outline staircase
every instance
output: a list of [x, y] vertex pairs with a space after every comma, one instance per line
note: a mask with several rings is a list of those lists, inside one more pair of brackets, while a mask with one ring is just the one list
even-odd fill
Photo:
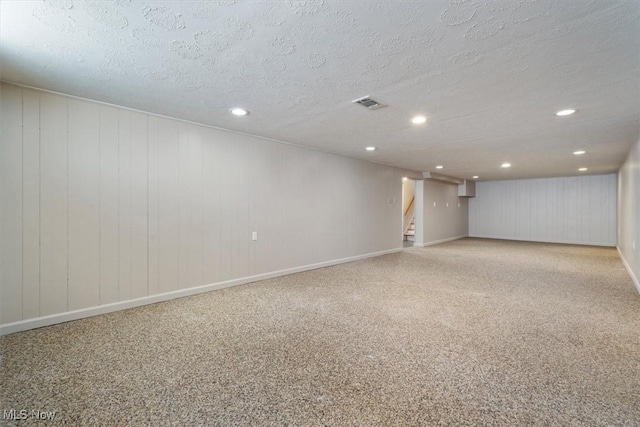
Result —
[[410, 224], [409, 225], [408, 229], [404, 231], [404, 240], [407, 241], [411, 241], [411, 242], [415, 241], [415, 217], [413, 217]]
[[412, 198], [409, 204], [404, 213], [403, 218], [403, 227], [404, 231], [403, 240], [408, 241], [415, 242], [415, 217], [414, 204], [415, 198]]

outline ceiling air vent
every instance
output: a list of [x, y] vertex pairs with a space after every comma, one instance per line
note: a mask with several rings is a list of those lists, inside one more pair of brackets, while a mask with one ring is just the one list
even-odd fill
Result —
[[368, 96], [367, 96], [360, 98], [353, 101], [351, 102], [359, 104], [371, 110], [376, 110], [385, 107], [386, 105], [380, 102], [375, 100]]

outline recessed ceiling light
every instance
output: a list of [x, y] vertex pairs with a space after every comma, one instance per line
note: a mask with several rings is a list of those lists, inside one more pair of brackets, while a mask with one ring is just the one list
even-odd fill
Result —
[[411, 120], [413, 124], [422, 124], [426, 122], [427, 120], [428, 119], [424, 116], [416, 116], [411, 119]]
[[249, 114], [248, 110], [241, 108], [240, 108], [234, 107], [236, 108], [232, 108], [229, 110], [233, 115], [238, 116], [245, 116]]
[[582, 171], [580, 172], [586, 171], [589, 169], [585, 167], [581, 167], [583, 168], [579, 168], [578, 171]]
[[375, 151], [376, 149], [376, 147], [370, 146], [369, 146], [365, 148], [368, 151]]
[[409, 179], [407, 177], [403, 177], [402, 179], [403, 181], [407, 181]]
[[443, 169], [444, 166], [440, 165], [436, 166], [436, 169]]
[[476, 179], [480, 178], [478, 177], [480, 176], [474, 176], [471, 178]]
[[587, 152], [583, 150], [579, 150], [572, 153], [575, 155], [581, 155], [586, 153]]
[[573, 114], [578, 110], [575, 109], [562, 109], [564, 110], [560, 110], [555, 113], [558, 116], [567, 116]]
[[503, 168], [510, 168], [511, 166], [511, 164], [509, 163], [504, 163], [500, 166]]

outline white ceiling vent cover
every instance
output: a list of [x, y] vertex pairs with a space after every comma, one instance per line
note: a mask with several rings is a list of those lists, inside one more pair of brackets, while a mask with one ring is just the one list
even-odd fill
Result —
[[369, 96], [367, 96], [351, 101], [355, 103], [359, 104], [371, 110], [376, 110], [381, 108], [386, 107], [386, 105], [380, 102], [373, 99]]

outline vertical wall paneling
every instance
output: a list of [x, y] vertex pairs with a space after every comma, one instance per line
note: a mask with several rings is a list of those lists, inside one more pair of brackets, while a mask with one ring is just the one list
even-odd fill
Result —
[[131, 274], [131, 298], [139, 298], [147, 295], [148, 287], [148, 170], [147, 148], [148, 146], [147, 129], [148, 131], [147, 116], [139, 113], [132, 112], [130, 117], [131, 123], [130, 157], [131, 177], [130, 186], [131, 238], [131, 258], [130, 262]]
[[517, 232], [524, 236], [529, 236], [536, 225], [531, 223], [531, 219], [532, 209], [536, 209], [536, 205], [531, 205], [528, 198], [524, 198], [522, 195], [528, 193], [531, 189], [531, 182], [526, 180], [515, 181], [515, 196], [516, 200], [515, 207], [515, 228]]
[[[295, 162], [296, 180], [298, 184], [296, 190], [299, 198], [301, 199], [299, 215], [299, 224], [301, 231], [304, 227], [304, 239], [313, 239], [318, 242], [318, 246], [325, 243], [321, 239], [317, 239], [317, 234], [311, 234], [308, 219], [313, 217], [315, 223], [315, 215], [313, 209], [313, 204], [311, 200], [316, 195], [322, 199], [324, 195], [312, 192], [317, 191], [318, 187], [315, 182], [317, 175], [312, 176], [309, 171], [313, 164], [322, 161], [322, 156], [315, 156], [311, 151], [302, 149], [295, 152], [299, 159]], [[297, 249], [297, 254], [299, 255], [298, 262], [304, 263], [294, 265], [303, 265], [311, 263], [314, 258], [314, 253], [318, 253], [320, 249], [312, 245], [307, 245]], [[322, 215], [317, 215], [320, 222]]]
[[[367, 176], [367, 165], [363, 163], [358, 163], [356, 168], [350, 170], [354, 177], [361, 176], [365, 177], [362, 193], [355, 193], [358, 195], [353, 199], [354, 203], [352, 211], [357, 212], [367, 212], [366, 201], [369, 195], [371, 183]], [[358, 252], [367, 240], [366, 231], [371, 215], [362, 215], [361, 219], [353, 222], [353, 231], [349, 241], [350, 255]], [[385, 194], [381, 194], [382, 198], [388, 196]]]
[[178, 191], [179, 169], [179, 144], [178, 131], [179, 123], [162, 117], [159, 121], [158, 144], [158, 200], [159, 206], [158, 210], [159, 232], [159, 282], [159, 292], [167, 292], [177, 290], [179, 286], [179, 236], [180, 232], [179, 215], [179, 207], [180, 203]]
[[178, 263], [178, 288], [184, 288], [188, 287], [189, 244], [189, 210], [190, 208], [189, 203], [190, 195], [189, 191], [190, 181], [189, 160], [188, 156], [189, 144], [188, 124], [184, 123], [178, 123], [178, 208], [179, 220], [178, 233], [179, 244]]
[[549, 209], [555, 212], [552, 223], [550, 224], [549, 229], [553, 230], [553, 233], [544, 240], [551, 241], [558, 236], [562, 236], [563, 232], [563, 219], [565, 215], [564, 207], [562, 202], [564, 195], [564, 184], [563, 180], [548, 180], [555, 185], [553, 185], [554, 196], [551, 200], [552, 204]]
[[152, 295], [159, 292], [159, 149], [158, 145], [159, 135], [159, 119], [154, 116], [148, 116], [148, 167], [148, 184], [147, 188], [148, 194], [148, 294]]
[[234, 166], [229, 176], [232, 179], [229, 185], [232, 191], [229, 208], [231, 209], [231, 229], [232, 233], [231, 256], [231, 277], [234, 278], [249, 276], [249, 246], [251, 239], [251, 232], [248, 221], [249, 211], [250, 184], [249, 177], [249, 161], [251, 153], [251, 146], [256, 143], [253, 141], [244, 141], [236, 135], [229, 135], [229, 139], [232, 143], [231, 152], [231, 162]]
[[203, 284], [203, 201], [202, 138], [202, 129], [193, 125], [189, 125], [187, 129], [188, 134], [187, 143], [187, 164], [188, 172], [186, 176], [187, 180], [187, 187], [186, 192], [188, 196], [187, 200], [188, 204], [187, 215], [187, 239], [188, 243], [187, 264], [187, 276], [186, 287], [191, 287]]
[[[269, 176], [270, 172], [267, 162], [260, 162], [258, 159], [273, 155], [268, 144], [255, 144], [252, 151], [250, 170], [251, 175], [250, 179], [251, 183], [250, 189], [251, 193], [250, 202], [250, 211], [249, 224], [251, 230], [257, 230], [260, 237], [258, 241], [252, 241], [250, 245], [250, 274], [254, 275], [267, 271], [268, 255], [263, 249], [273, 242], [273, 235], [268, 231], [272, 229], [268, 225], [269, 221], [275, 216], [269, 212], [270, 208], [276, 208], [276, 206], [269, 206], [268, 195], [272, 194], [267, 187], [273, 182]], [[259, 212], [264, 212], [264, 215], [255, 215]]]
[[119, 232], [118, 246], [119, 264], [119, 300], [122, 301], [131, 299], [131, 112], [128, 110], [119, 110], [119, 147], [118, 152], [119, 160], [118, 164], [119, 170], [118, 178], [119, 182], [118, 226]]
[[[363, 237], [362, 231], [366, 226], [366, 221], [354, 221], [352, 224], [352, 228], [348, 234], [349, 238], [347, 243], [348, 251], [348, 256], [352, 256], [352, 254], [357, 252], [358, 248]], [[363, 197], [366, 197], [366, 189], [368, 182], [364, 186], [363, 191], [354, 197], [348, 198], [347, 197], [349, 209], [346, 214], [351, 211], [354, 212], [366, 212], [362, 202]], [[348, 182], [352, 183], [357, 176], [366, 173], [362, 165], [358, 164], [356, 167], [347, 169], [348, 178]]]
[[27, 319], [39, 316], [40, 308], [39, 296], [40, 292], [40, 92], [28, 89], [23, 89], [23, 189], [23, 257], [22, 261], [23, 277], [23, 318]]
[[[348, 257], [353, 255], [362, 223], [357, 219], [349, 218], [352, 212], [355, 216], [365, 214], [359, 206], [361, 194], [357, 194], [352, 192], [355, 179], [359, 173], [360, 165], [354, 165], [354, 168], [349, 168], [347, 162], [340, 158], [337, 165], [337, 173], [340, 180], [343, 184], [338, 196], [338, 201], [340, 208], [338, 214], [339, 220], [352, 225], [344, 233], [342, 256]], [[384, 199], [386, 204], [386, 195], [379, 195]]]
[[203, 207], [203, 283], [215, 283], [221, 280], [220, 254], [221, 250], [221, 194], [222, 188], [220, 178], [220, 146], [215, 134], [211, 129], [203, 128], [202, 131], [204, 142], [202, 146], [202, 153], [203, 189], [202, 193]]
[[[314, 232], [313, 239], [319, 243], [313, 247], [313, 255], [314, 259], [323, 260], [331, 259], [333, 248], [344, 236], [340, 235], [340, 229], [335, 227], [333, 223], [333, 213], [325, 208], [325, 206], [336, 206], [333, 201], [334, 195], [334, 186], [337, 182], [334, 171], [334, 163], [331, 155], [325, 155], [310, 158], [309, 172], [310, 176], [308, 180], [311, 193], [319, 196], [309, 199], [311, 211], [317, 212], [316, 217], [317, 222], [315, 227], [310, 227]], [[324, 175], [325, 179], [319, 180], [312, 178]]]
[[562, 236], [564, 241], [578, 241], [578, 195], [578, 182], [576, 177], [565, 178], [563, 192], [563, 210], [565, 214], [562, 218], [563, 228], [563, 232]]
[[[251, 146], [251, 154], [249, 160], [249, 181], [251, 184], [249, 188], [248, 221], [248, 226], [249, 230], [254, 230], [259, 231], [261, 227], [258, 219], [255, 215], [257, 203], [257, 188], [259, 185], [256, 179], [256, 167], [258, 167], [255, 160], [256, 153], [258, 153], [260, 143]], [[248, 247], [248, 267], [249, 275], [255, 275], [257, 270], [258, 256], [259, 247], [257, 244], [258, 241], [251, 241]]]
[[299, 248], [293, 245], [287, 245], [286, 242], [299, 241], [304, 241], [307, 237], [305, 232], [306, 228], [306, 222], [304, 216], [306, 199], [305, 182], [304, 183], [306, 170], [303, 158], [304, 154], [299, 148], [296, 147], [290, 150], [282, 150], [283, 186], [284, 205], [286, 209], [283, 213], [283, 218], [284, 228], [287, 230], [285, 244], [281, 247], [285, 260], [284, 268], [290, 268], [301, 263], [306, 257], [305, 252], [311, 248]]
[[[591, 196], [591, 205], [599, 204], [607, 207], [606, 192], [602, 190], [605, 184], [599, 180], [596, 184], [599, 187], [598, 192], [593, 192]], [[604, 216], [602, 210], [599, 209], [593, 212], [594, 216], [592, 220], [596, 223], [601, 223]], [[605, 235], [604, 234], [606, 227], [600, 227], [597, 234], [597, 240], [603, 240]], [[593, 177], [594, 179], [597, 177]]]
[[[269, 184], [274, 192], [267, 193], [266, 197], [270, 198], [270, 209], [265, 211], [274, 216], [269, 223], [273, 225], [274, 229], [270, 235], [267, 248], [262, 248], [265, 253], [265, 262], [269, 271], [278, 271], [284, 269], [286, 264], [286, 258], [284, 254], [286, 243], [290, 238], [289, 234], [284, 230], [288, 230], [285, 220], [285, 213], [286, 209], [285, 202], [285, 182], [284, 171], [285, 169], [283, 152], [285, 151], [285, 147], [279, 144], [274, 144], [269, 146], [271, 154], [268, 163], [268, 174], [266, 175], [270, 180]], [[255, 211], [254, 216], [259, 215], [260, 211]], [[265, 188], [264, 183], [261, 188]]]
[[235, 199], [234, 192], [239, 190], [234, 186], [233, 173], [236, 167], [232, 153], [232, 144], [228, 141], [221, 139], [218, 144], [219, 148], [220, 161], [219, 165], [220, 169], [220, 176], [219, 181], [220, 191], [220, 195], [218, 207], [220, 225], [219, 250], [220, 261], [219, 262], [219, 279], [223, 281], [228, 280], [232, 278], [232, 258], [233, 253], [232, 249], [234, 232], [233, 227], [233, 216], [237, 210]]
[[67, 226], [68, 222], [67, 213], [68, 196], [67, 143], [67, 98], [42, 92], [40, 96], [41, 106], [41, 130], [40, 134], [41, 146], [40, 155], [41, 175], [40, 221], [41, 237], [40, 262], [40, 315], [43, 316], [67, 311]]
[[22, 89], [17, 87], [3, 87], [1, 109], [1, 140], [0, 144], [1, 190], [2, 211], [0, 228], [0, 238], [3, 242], [0, 263], [0, 291], [0, 322], [5, 323], [21, 320], [23, 307], [22, 296], [23, 266], [23, 222], [23, 121], [23, 112]]
[[478, 237], [503, 238], [507, 239], [614, 246], [616, 242], [615, 230], [616, 216], [616, 175], [593, 175], [587, 176], [489, 182], [478, 182], [476, 197], [470, 200], [470, 235]]
[[[606, 241], [611, 236], [617, 236], [617, 221], [609, 220], [609, 218], [617, 218], [618, 213], [617, 208], [618, 203], [617, 196], [617, 191], [615, 192], [608, 191], [609, 187], [617, 188], [618, 184], [618, 179], [617, 174], [611, 174], [608, 179], [602, 182], [602, 191], [603, 195], [601, 203], [605, 209], [601, 212], [601, 224], [605, 225], [601, 228], [601, 240]], [[636, 196], [636, 200], [640, 198]]]
[[93, 103], [70, 99], [68, 103], [69, 111], [69, 142], [68, 146], [69, 206], [68, 252], [69, 310], [74, 310], [100, 305], [100, 202], [99, 121], [99, 107]]
[[[349, 213], [354, 209], [356, 200], [352, 197], [350, 185], [353, 178], [352, 171], [346, 165], [345, 159], [336, 159], [334, 170], [335, 172], [335, 179], [334, 183], [335, 187], [334, 207], [336, 210], [334, 220], [340, 223], [353, 223], [354, 219], [349, 217]], [[337, 246], [333, 248], [337, 256], [342, 257], [348, 257], [351, 253], [351, 248], [354, 232], [354, 228], [350, 227], [346, 230], [341, 230], [336, 240]], [[362, 212], [353, 211], [356, 216]]]
[[99, 142], [100, 174], [100, 304], [106, 304], [119, 301], [119, 183], [119, 114], [117, 108], [101, 105], [99, 121], [100, 125]]
[[[312, 212], [319, 212], [313, 216], [317, 218], [318, 226], [313, 237], [319, 243], [313, 247], [312, 256], [315, 259], [329, 260], [340, 247], [346, 254], [349, 235], [339, 228], [335, 228], [335, 213], [325, 208], [330, 205], [346, 220], [346, 206], [338, 207], [336, 199], [344, 199], [342, 194], [337, 194], [336, 188], [340, 188], [343, 184], [341, 182], [341, 176], [338, 170], [342, 169], [341, 163], [336, 161], [333, 155], [325, 154], [320, 156], [313, 156], [309, 158], [309, 166], [313, 174], [308, 177], [308, 186], [314, 189], [319, 197], [309, 199], [309, 206]], [[319, 180], [314, 177], [325, 175], [325, 179]], [[379, 189], [380, 194], [385, 190]], [[359, 221], [352, 219], [353, 223]]]
[[295, 255], [297, 255], [296, 251], [290, 246], [285, 245], [287, 241], [297, 241], [305, 238], [299, 223], [300, 209], [299, 204], [301, 204], [303, 199], [296, 189], [300, 185], [303, 175], [298, 175], [294, 169], [296, 164], [302, 161], [295, 158], [295, 149], [290, 151], [282, 149], [280, 151], [282, 171], [282, 206], [287, 208], [282, 210], [283, 228], [287, 230], [283, 244], [280, 248], [282, 256], [281, 265], [282, 269], [289, 268], [296, 263]]
[[[0, 320], [3, 333], [24, 325], [40, 325], [77, 317], [79, 309], [91, 314], [99, 306], [121, 307], [117, 303], [189, 288], [257, 275], [400, 248], [400, 170], [261, 139], [65, 96], [2, 83], [2, 134], [0, 150], [2, 219], [0, 241]], [[251, 232], [258, 232], [258, 241], [252, 241]], [[397, 198], [397, 204], [387, 203], [388, 198]]]
[[318, 242], [318, 244], [311, 247], [311, 256], [315, 259], [322, 259], [323, 249], [327, 247], [325, 236], [326, 230], [331, 229], [326, 222], [326, 215], [321, 206], [327, 202], [326, 196], [322, 187], [322, 181], [314, 178], [323, 173], [324, 156], [314, 156], [305, 154], [305, 160], [306, 172], [303, 176], [305, 181], [304, 185], [307, 192], [311, 195], [306, 202], [307, 207], [313, 212], [317, 212], [314, 226], [307, 228], [307, 238], [311, 241]]

